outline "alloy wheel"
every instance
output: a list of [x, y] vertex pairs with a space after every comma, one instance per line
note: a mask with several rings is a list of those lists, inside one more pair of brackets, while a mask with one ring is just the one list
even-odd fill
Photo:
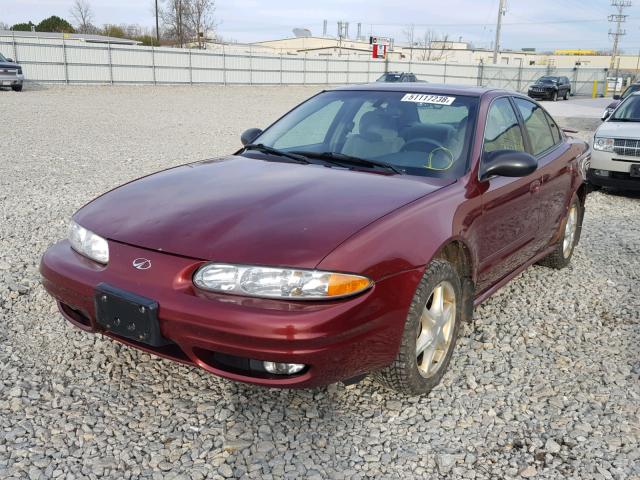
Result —
[[416, 342], [416, 357], [418, 369], [421, 375], [426, 378], [431, 377], [437, 373], [444, 363], [445, 358], [452, 342], [456, 316], [456, 300], [455, 291], [452, 284], [447, 281], [443, 281], [434, 288], [423, 310], [418, 327]]
[[563, 243], [563, 254], [566, 259], [570, 256], [572, 249], [574, 245], [575, 235], [577, 230], [578, 218], [578, 211], [576, 206], [572, 205], [569, 211], [566, 222], [565, 227]]

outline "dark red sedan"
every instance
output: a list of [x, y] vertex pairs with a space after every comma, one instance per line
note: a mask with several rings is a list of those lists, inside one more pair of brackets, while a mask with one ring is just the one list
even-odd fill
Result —
[[128, 183], [91, 201], [73, 216], [68, 239], [50, 247], [40, 263], [44, 286], [56, 300], [63, 315], [77, 327], [177, 361], [199, 366], [222, 377], [274, 387], [310, 387], [340, 381], [351, 382], [371, 373], [389, 387], [412, 394], [426, 393], [440, 381], [450, 360], [461, 323], [471, 319], [473, 309], [520, 272], [536, 262], [556, 268], [567, 266], [579, 238], [586, 192], [578, 163], [589, 153], [586, 143], [567, 137], [543, 108], [524, 96], [508, 91], [420, 84], [379, 84], [326, 90], [298, 106], [265, 130], [251, 129], [242, 135], [244, 147], [234, 155], [175, 167]]

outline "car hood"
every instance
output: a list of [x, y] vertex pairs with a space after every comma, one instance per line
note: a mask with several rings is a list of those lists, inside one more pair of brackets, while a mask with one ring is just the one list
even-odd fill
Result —
[[596, 132], [596, 136], [617, 138], [640, 139], [640, 122], [625, 122], [607, 121], [598, 128]]
[[185, 165], [144, 177], [115, 189], [92, 201], [75, 214], [75, 221], [105, 238], [141, 247], [194, 258], [226, 262], [313, 268], [332, 250], [354, 233], [393, 210], [454, 182], [420, 177], [396, 176], [311, 165], [276, 162], [236, 156]]

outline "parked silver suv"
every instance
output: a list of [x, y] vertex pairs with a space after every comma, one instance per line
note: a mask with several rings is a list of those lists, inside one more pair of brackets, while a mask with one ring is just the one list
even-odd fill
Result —
[[10, 58], [7, 58], [0, 54], [0, 87], [11, 87], [11, 89], [18, 92], [22, 91], [24, 78], [22, 68]]

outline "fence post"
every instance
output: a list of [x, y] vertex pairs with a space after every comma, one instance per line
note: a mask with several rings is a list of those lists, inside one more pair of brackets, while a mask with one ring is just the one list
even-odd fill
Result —
[[227, 74], [226, 57], [226, 53], [224, 45], [222, 47], [223, 67], [223, 85], [227, 85]]
[[13, 58], [16, 63], [19, 63], [19, 59], [18, 59], [16, 42], [15, 37], [15, 31], [12, 31], [12, 38], [13, 54]]
[[482, 86], [483, 80], [483, 72], [484, 64], [481, 58], [478, 64], [478, 81], [477, 85], [480, 86]]
[[157, 83], [156, 73], [155, 54], [155, 47], [152, 46], [151, 48], [152, 60], [152, 68], [153, 82], [155, 86]]
[[283, 85], [283, 55], [281, 50], [280, 55], [280, 85]]
[[326, 78], [326, 83], [328, 86], [329, 82], [329, 60], [327, 57], [326, 62], [326, 66], [325, 70]]
[[349, 58], [347, 58], [346, 62], [347, 66], [346, 77], [346, 84], [349, 84], [350, 82], [350, 69], [351, 59]]
[[253, 83], [253, 53], [252, 48], [250, 45], [249, 56], [249, 84], [252, 85]]
[[189, 79], [190, 85], [193, 85], [193, 79], [192, 60], [192, 54], [191, 49], [188, 50], [189, 62]]
[[522, 70], [522, 60], [520, 60], [520, 63], [518, 68], [517, 87], [517, 91], [520, 92], [521, 88]]
[[307, 61], [307, 52], [304, 53], [303, 62], [303, 85], [306, 85], [306, 79]]
[[446, 58], [444, 64], [443, 79], [443, 83], [445, 83], [446, 85], [447, 71], [447, 62]]
[[576, 95], [578, 90], [578, 81], [579, 71], [579, 67], [577, 64], [574, 68], [573, 83], [573, 90], [572, 88], [573, 95]]
[[371, 59], [367, 59], [367, 83], [371, 82], [371, 71], [370, 73], [371, 67]]
[[112, 55], [110, 42], [108, 42], [108, 50], [109, 70], [109, 74], [110, 84], [113, 85], [113, 68]]
[[63, 57], [65, 76], [65, 83], [68, 84], [69, 82], [68, 70], [68, 66], [66, 48], [66, 43], [64, 37], [64, 33], [63, 36], [63, 40], [62, 38], [63, 44]]

